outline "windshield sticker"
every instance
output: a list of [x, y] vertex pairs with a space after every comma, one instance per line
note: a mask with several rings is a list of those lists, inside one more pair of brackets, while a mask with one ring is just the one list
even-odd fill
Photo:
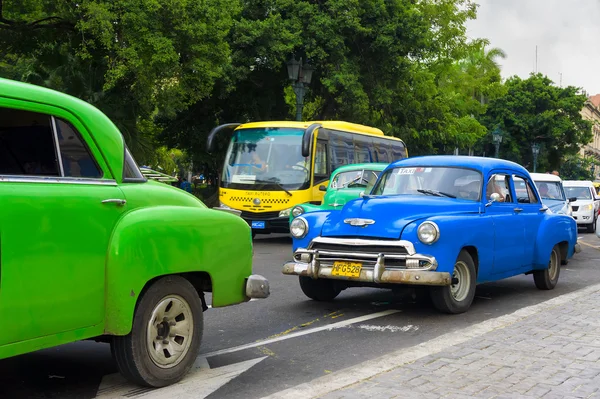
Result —
[[411, 175], [415, 173], [416, 169], [417, 168], [402, 168], [401, 170], [400, 168], [398, 174], [401, 175]]
[[239, 175], [233, 175], [232, 178], [231, 182], [233, 183], [246, 184], [254, 184], [256, 180], [256, 176], [254, 175], [241, 175], [237, 174]]
[[432, 170], [432, 168], [425, 168], [425, 173], [430, 173]]

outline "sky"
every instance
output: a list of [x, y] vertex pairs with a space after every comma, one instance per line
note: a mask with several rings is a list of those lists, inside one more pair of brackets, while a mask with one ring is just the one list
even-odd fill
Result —
[[492, 47], [498, 47], [506, 52], [507, 58], [499, 60], [504, 78], [515, 75], [525, 78], [535, 69], [536, 51], [537, 44], [537, 70], [547, 76], [559, 85], [562, 77], [562, 86], [570, 85], [580, 87], [590, 95], [600, 93], [600, 0], [474, 0], [479, 4], [477, 20], [468, 21], [466, 34], [471, 38], [488, 38]]

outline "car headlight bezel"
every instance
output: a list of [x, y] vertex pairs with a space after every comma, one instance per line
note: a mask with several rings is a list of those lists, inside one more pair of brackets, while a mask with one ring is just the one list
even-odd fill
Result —
[[440, 231], [438, 226], [436, 223], [429, 221], [425, 221], [418, 226], [417, 232], [417, 236], [420, 241], [425, 244], [431, 245], [438, 241], [440, 236]]
[[290, 233], [293, 237], [297, 239], [301, 239], [305, 237], [308, 233], [309, 229], [307, 220], [301, 216], [292, 220], [290, 224]]
[[293, 207], [291, 211], [291, 214], [294, 218], [299, 216], [305, 213], [305, 209], [301, 206], [298, 205], [298, 206]]

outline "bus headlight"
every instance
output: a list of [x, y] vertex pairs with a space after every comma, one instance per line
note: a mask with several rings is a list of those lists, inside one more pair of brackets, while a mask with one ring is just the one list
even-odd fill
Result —
[[432, 222], [426, 221], [421, 224], [418, 228], [417, 233], [419, 240], [425, 244], [433, 244], [438, 240], [440, 235], [438, 226]]
[[292, 209], [291, 214], [292, 212], [292, 216], [297, 217], [306, 212], [302, 206], [296, 206]]
[[291, 207], [290, 209], [286, 209], [279, 212], [279, 217], [289, 217], [291, 212]]
[[220, 207], [220, 208], [227, 209], [232, 209], [232, 208], [224, 204], [223, 202], [219, 201]]
[[290, 224], [290, 232], [293, 237], [299, 239], [305, 237], [308, 232], [308, 224], [306, 220], [302, 217], [298, 217], [294, 219], [293, 219], [291, 223]]

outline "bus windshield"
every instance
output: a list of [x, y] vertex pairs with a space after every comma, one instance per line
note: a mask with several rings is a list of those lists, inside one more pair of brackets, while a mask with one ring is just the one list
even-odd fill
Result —
[[310, 165], [309, 158], [301, 156], [301, 147], [304, 130], [291, 128], [258, 128], [256, 129], [243, 129], [235, 132], [230, 143], [226, 156], [222, 179], [222, 187], [236, 189], [286, 191], [287, 190], [300, 190], [308, 188], [310, 184]]

